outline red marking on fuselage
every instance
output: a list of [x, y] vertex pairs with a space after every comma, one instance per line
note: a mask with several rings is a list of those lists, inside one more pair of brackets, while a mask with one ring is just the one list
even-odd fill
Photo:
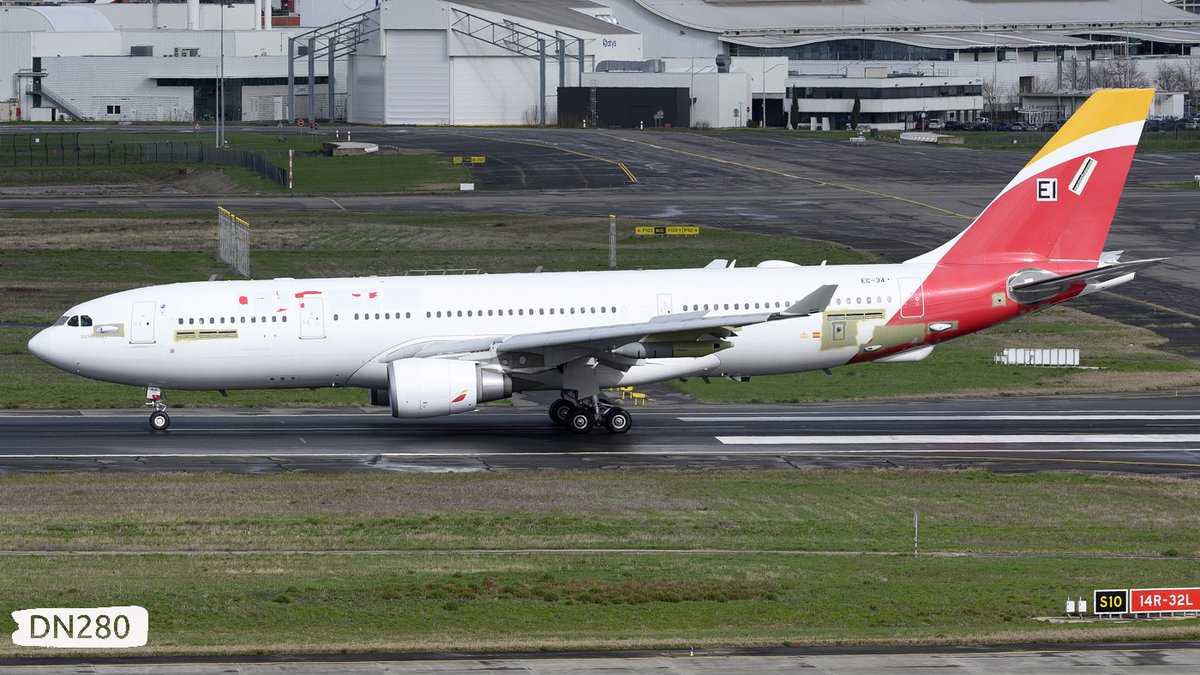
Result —
[[370, 292], [368, 295], [369, 298], [372, 299], [376, 298], [379, 294], [376, 292]]
[[469, 390], [465, 389], [456, 397], [452, 401], [452, 403], [456, 403], [461, 402], [465, 399], [467, 395]]
[[315, 291], [309, 290], [311, 291], [304, 291], [295, 293], [295, 297], [301, 299], [307, 295], [317, 295], [323, 293], [320, 291]]
[[242, 305], [248, 305], [249, 301], [248, 297], [246, 296], [239, 296], [239, 304]]

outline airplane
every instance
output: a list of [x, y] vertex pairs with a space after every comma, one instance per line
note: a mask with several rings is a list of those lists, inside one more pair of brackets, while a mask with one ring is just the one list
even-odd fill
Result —
[[29, 351], [49, 364], [87, 378], [145, 387], [152, 431], [166, 431], [170, 424], [162, 391], [337, 387], [364, 387], [372, 404], [388, 406], [396, 418], [426, 418], [475, 410], [479, 404], [530, 390], [558, 390], [561, 397], [548, 408], [552, 422], [581, 435], [599, 426], [619, 435], [633, 426], [629, 412], [600, 394], [605, 389], [694, 377], [734, 378], [827, 369], [848, 364], [914, 362], [926, 358], [938, 344], [1058, 303], [1117, 286], [1160, 259], [1123, 261], [1103, 248], [1153, 96], [1153, 89], [1099, 91], [1093, 94], [968, 227], [942, 246], [899, 264], [807, 265], [772, 260], [742, 269], [721, 259], [699, 269], [309, 279], [235, 280], [158, 285], [111, 294], [74, 307], [28, 342]]

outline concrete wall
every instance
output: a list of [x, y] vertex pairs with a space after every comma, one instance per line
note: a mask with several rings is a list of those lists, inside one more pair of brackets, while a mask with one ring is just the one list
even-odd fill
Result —
[[693, 74], [686, 72], [669, 72], [665, 73], [590, 73], [586, 76], [600, 87], [675, 87], [692, 89], [692, 97], [696, 99], [691, 111], [691, 123], [693, 127], [729, 128], [745, 126], [746, 115], [745, 109], [751, 102], [751, 80], [748, 74], [739, 72], [729, 73], [701, 72]]
[[349, 74], [348, 120], [357, 123], [382, 124], [386, 123], [386, 84], [384, 75], [386, 62], [384, 57], [359, 54], [351, 58]]
[[[45, 86], [72, 102], [85, 115], [99, 120], [190, 121], [194, 118], [192, 87], [159, 87], [139, 69], [126, 67], [131, 60], [127, 57], [44, 57], [42, 66], [51, 74], [43, 81]], [[121, 114], [108, 115], [106, 108], [110, 105], [121, 105]], [[104, 73], [102, 79], [97, 73]]]

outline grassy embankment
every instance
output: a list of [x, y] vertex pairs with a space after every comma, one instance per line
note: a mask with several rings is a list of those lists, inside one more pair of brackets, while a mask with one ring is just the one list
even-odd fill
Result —
[[[99, 132], [34, 134], [0, 138], [0, 187], [23, 185], [80, 185], [169, 184], [186, 189], [193, 183], [200, 183], [206, 192], [226, 192], [228, 188], [267, 193], [288, 191], [248, 169], [196, 163], [169, 162], [157, 163], [124, 163], [124, 156], [138, 156], [134, 144], [143, 144], [145, 156], [170, 156], [172, 145], [214, 145], [212, 133], [206, 131], [195, 133], [111, 133]], [[427, 154], [388, 151], [364, 157], [328, 157], [316, 154], [325, 142], [335, 140], [330, 133], [315, 135], [288, 127], [276, 133], [228, 133], [229, 147], [263, 154], [278, 166], [287, 167], [287, 149], [295, 150], [295, 177], [293, 193], [359, 193], [457, 189], [457, 184], [469, 179], [466, 167], [452, 165], [448, 158]], [[184, 172], [224, 176], [226, 190], [213, 190], [211, 181], [179, 177]], [[73, 164], [77, 145], [80, 149], [78, 164]], [[29, 138], [39, 138], [35, 146]]]
[[[1200, 524], [1200, 489], [1193, 480], [910, 471], [708, 472], [278, 475], [98, 475], [81, 484], [74, 475], [10, 475], [0, 477], [0, 548], [50, 553], [0, 557], [0, 614], [29, 607], [141, 604], [151, 612], [151, 652], [218, 652], [659, 647], [852, 643], [954, 643], [1198, 637], [1198, 621], [1129, 625], [1052, 626], [1031, 619], [1060, 613], [1062, 600], [1102, 587], [1187, 585], [1200, 570], [1193, 533]], [[912, 511], [921, 512], [921, 556], [912, 556]], [[558, 549], [526, 554], [486, 553], [486, 549]], [[1, 633], [0, 654], [17, 652]], [[647, 549], [637, 553], [571, 549]]]
[[[7, 252], [0, 260], [0, 321], [28, 325], [0, 327], [0, 407], [127, 407], [142, 397], [135, 388], [84, 381], [40, 363], [26, 352], [25, 344], [34, 333], [76, 303], [103, 294], [145, 285], [200, 280], [228, 271], [213, 258], [213, 214], [132, 212], [119, 216], [90, 213], [65, 213], [48, 222], [41, 213], [9, 213], [0, 218], [0, 246]], [[1151, 333], [1062, 309], [1031, 317], [940, 347], [924, 364], [866, 365], [835, 370], [832, 378], [819, 373], [756, 379], [747, 385], [718, 380], [707, 386], [697, 380], [679, 385], [683, 391], [707, 401], [797, 401], [892, 396], [1130, 390], [1193, 386], [1200, 377], [1192, 361], [1154, 349], [1162, 341]], [[319, 214], [241, 213], [253, 223], [252, 271], [258, 278], [386, 274], [402, 273], [407, 269], [478, 268], [488, 272], [529, 271], [541, 265], [548, 271], [606, 268], [607, 222], [572, 219], [436, 214]], [[633, 221], [623, 221], [619, 260], [623, 268], [696, 267], [736, 250], [743, 265], [777, 257], [807, 264], [862, 262], [866, 257], [850, 249], [826, 243], [731, 232], [707, 226], [700, 237], [670, 241], [632, 238]], [[358, 390], [232, 392], [227, 400], [214, 393], [171, 392], [171, 405], [360, 405], [363, 397]], [[1002, 347], [1082, 347], [1085, 363], [1100, 370], [1050, 370], [993, 366], [990, 357]]]

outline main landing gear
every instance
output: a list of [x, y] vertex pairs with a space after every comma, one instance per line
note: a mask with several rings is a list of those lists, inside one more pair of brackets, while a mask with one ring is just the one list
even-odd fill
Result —
[[550, 419], [557, 425], [568, 429], [572, 432], [581, 435], [589, 433], [596, 425], [601, 424], [610, 432], [616, 434], [626, 433], [632, 425], [631, 415], [624, 409], [614, 404], [609, 400], [598, 396], [592, 396], [580, 401], [564, 390], [563, 397], [555, 401], [549, 408]]
[[170, 419], [166, 412], [166, 406], [163, 402], [161, 389], [154, 387], [147, 387], [146, 394], [147, 401], [145, 405], [154, 407], [149, 419], [150, 427], [153, 431], [165, 431], [170, 425]]

